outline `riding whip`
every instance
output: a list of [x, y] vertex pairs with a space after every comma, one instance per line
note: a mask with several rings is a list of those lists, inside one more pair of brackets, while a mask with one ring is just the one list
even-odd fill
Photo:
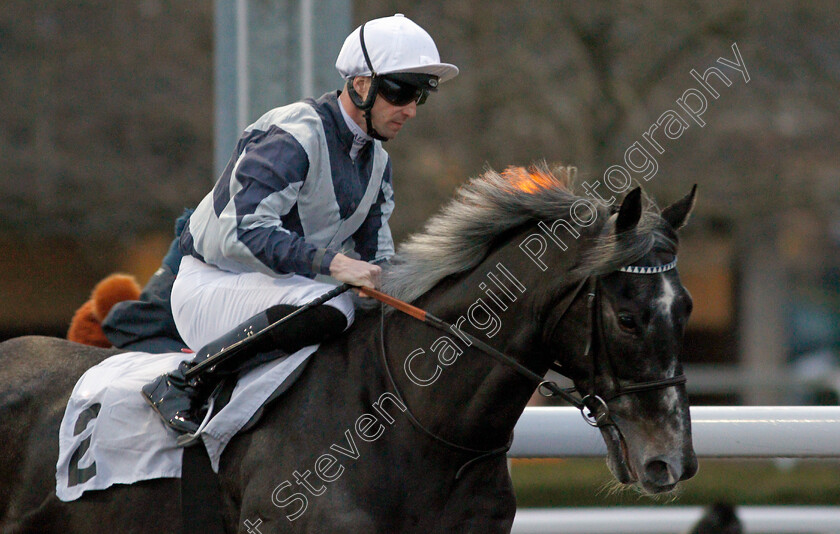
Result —
[[344, 283], [324, 294], [301, 306], [301, 307], [276, 321], [253, 335], [243, 339], [229, 346], [224, 348], [191, 368], [184, 373], [185, 378], [189, 380], [197, 376], [207, 369], [223, 363], [233, 357], [248, 345], [253, 343], [270, 335], [272, 331], [293, 318], [310, 309], [321, 305], [339, 295], [354, 287], [348, 284]]

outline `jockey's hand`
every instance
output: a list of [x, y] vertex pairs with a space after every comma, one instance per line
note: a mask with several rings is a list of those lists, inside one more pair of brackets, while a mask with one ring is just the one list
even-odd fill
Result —
[[375, 289], [379, 287], [382, 269], [378, 266], [367, 262], [353, 259], [345, 255], [339, 253], [334, 258], [330, 264], [330, 276], [339, 281], [356, 286], [370, 287]]

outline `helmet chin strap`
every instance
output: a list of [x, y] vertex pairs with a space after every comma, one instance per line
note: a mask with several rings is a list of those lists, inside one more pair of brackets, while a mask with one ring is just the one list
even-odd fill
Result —
[[347, 89], [348, 95], [355, 106], [364, 112], [364, 116], [366, 123], [366, 130], [369, 135], [375, 139], [385, 142], [389, 139], [380, 135], [373, 126], [371, 118], [372, 108], [375, 101], [378, 90], [379, 80], [378, 76], [374, 75], [371, 79], [371, 84], [368, 91], [367, 97], [363, 99], [353, 86], [353, 78], [348, 80]]
[[365, 24], [361, 24], [359, 35], [360, 33], [361, 48], [367, 65], [371, 72], [371, 83], [366, 98], [362, 99], [361, 95], [357, 92], [353, 86], [354, 77], [348, 80], [347, 89], [348, 95], [355, 106], [364, 112], [367, 133], [373, 138], [384, 142], [388, 140], [377, 132], [373, 126], [371, 114], [378, 91], [379, 82], [379, 78], [373, 67], [367, 51], [364, 39], [364, 28]]

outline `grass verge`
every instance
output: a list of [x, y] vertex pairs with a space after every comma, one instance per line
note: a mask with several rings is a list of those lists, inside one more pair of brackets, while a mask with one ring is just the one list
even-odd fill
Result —
[[616, 490], [616, 485], [603, 459], [568, 459], [524, 460], [512, 460], [511, 471], [519, 507], [609, 506], [614, 505], [638, 506], [660, 504], [687, 505], [707, 505], [719, 500], [741, 505], [840, 505], [840, 462], [833, 460], [735, 460], [701, 459], [699, 472], [693, 479], [683, 482], [675, 494], [648, 498], [631, 489]]

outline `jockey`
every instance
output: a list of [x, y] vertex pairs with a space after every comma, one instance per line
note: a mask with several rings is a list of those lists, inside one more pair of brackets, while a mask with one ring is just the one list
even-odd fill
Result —
[[425, 30], [401, 14], [366, 22], [346, 38], [335, 65], [345, 81], [344, 89], [269, 111], [244, 131], [223, 174], [189, 219], [179, 240], [183, 258], [171, 294], [173, 317], [183, 341], [198, 354], [191, 360], [143, 387], [143, 395], [171, 428], [188, 434], [197, 431], [204, 402], [223, 376], [246, 370], [341, 333], [354, 319], [353, 301], [347, 292], [286, 322], [272, 332], [270, 340], [253, 343], [223, 368], [203, 371], [194, 382], [185, 380], [184, 373], [220, 350], [254, 334], [341, 283], [376, 288], [382, 268], [376, 264], [387, 260], [395, 253], [388, 223], [394, 204], [390, 160], [381, 143], [394, 138], [438, 84], [457, 75], [457, 66], [441, 63], [435, 43]]

